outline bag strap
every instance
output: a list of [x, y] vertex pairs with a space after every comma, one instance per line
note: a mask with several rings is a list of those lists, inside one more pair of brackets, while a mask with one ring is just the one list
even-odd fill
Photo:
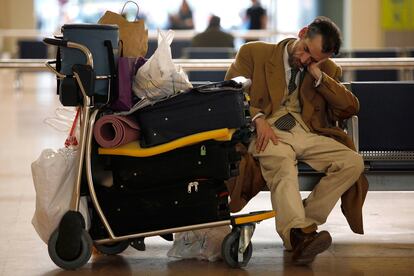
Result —
[[115, 59], [112, 44], [110, 40], [105, 40], [104, 43], [107, 49], [108, 60], [109, 64], [110, 72], [111, 76], [110, 85], [109, 102], [111, 102], [118, 97], [118, 94], [116, 90], [116, 81], [117, 77], [115, 63]]
[[136, 22], [138, 20], [139, 10], [139, 5], [134, 1], [126, 1], [121, 11], [121, 16], [124, 12], [124, 10], [126, 6], [128, 3], [132, 3], [137, 7], [137, 11], [135, 19]]
[[118, 47], [119, 57], [123, 57], [123, 42], [124, 41], [120, 40], [118, 42]]

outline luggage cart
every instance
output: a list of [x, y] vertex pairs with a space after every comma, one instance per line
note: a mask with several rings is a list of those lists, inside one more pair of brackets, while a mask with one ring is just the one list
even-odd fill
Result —
[[[76, 85], [71, 93], [80, 93], [81, 99], [79, 103], [81, 110], [80, 142], [78, 148], [79, 155], [76, 180], [74, 184], [70, 209], [63, 217], [58, 227], [52, 234], [48, 242], [48, 252], [53, 262], [62, 269], [74, 270], [86, 264], [91, 257], [93, 246], [103, 253], [112, 255], [121, 253], [130, 245], [139, 244], [144, 237], [170, 234], [178, 232], [227, 225], [232, 225], [232, 231], [224, 240], [222, 246], [222, 256], [228, 265], [235, 268], [246, 266], [250, 259], [253, 249], [251, 242], [256, 223], [275, 216], [275, 211], [262, 211], [243, 215], [231, 216], [221, 220], [146, 231], [136, 233], [132, 232], [120, 235], [113, 231], [114, 227], [103, 210], [96, 191], [97, 185], [94, 180], [94, 170], [92, 164], [92, 157], [98, 153], [94, 146], [93, 131], [94, 124], [100, 111], [109, 101], [111, 92], [110, 85], [108, 85], [107, 103], [101, 103], [94, 100], [95, 92], [95, 81], [105, 79], [109, 82], [114, 82], [113, 75], [95, 76], [93, 56], [90, 50], [84, 45], [60, 39], [45, 38], [44, 43], [59, 47], [76, 49], [82, 52], [86, 58], [86, 64], [76, 64], [72, 66], [73, 74]], [[81, 191], [85, 189], [89, 199], [88, 207], [92, 209], [91, 215], [96, 217], [91, 222], [98, 221], [105, 231], [105, 237], [97, 236], [91, 231], [85, 230], [85, 222], [79, 210]], [[56, 75], [58, 79], [62, 80], [73, 77], [61, 73], [52, 64], [57, 61], [47, 61], [46, 66]]]

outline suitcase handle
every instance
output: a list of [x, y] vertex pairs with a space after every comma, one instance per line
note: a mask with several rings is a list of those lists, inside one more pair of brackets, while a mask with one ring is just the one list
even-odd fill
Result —
[[218, 82], [202, 85], [195, 88], [193, 89], [195, 90], [203, 93], [214, 92], [221, 89], [226, 88], [230, 90], [235, 90], [239, 91], [241, 89], [245, 89], [251, 86], [251, 80], [241, 76], [239, 77], [233, 78], [233, 79], [220, 82]]

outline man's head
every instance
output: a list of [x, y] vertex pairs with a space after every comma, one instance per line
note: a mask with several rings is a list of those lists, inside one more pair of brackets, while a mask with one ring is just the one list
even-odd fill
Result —
[[209, 21], [208, 29], [209, 28], [220, 28], [220, 17], [216, 16], [217, 15], [212, 15]]
[[336, 24], [328, 18], [323, 16], [317, 18], [309, 25], [301, 29], [299, 33], [299, 38], [293, 46], [292, 50], [290, 51], [289, 60], [290, 65], [294, 67], [305, 67], [311, 63], [319, 61], [330, 57], [334, 54], [338, 54], [341, 44], [341, 36], [340, 31]]

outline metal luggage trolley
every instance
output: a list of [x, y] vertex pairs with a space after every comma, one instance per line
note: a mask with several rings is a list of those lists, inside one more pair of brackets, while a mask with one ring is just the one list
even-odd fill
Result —
[[[226, 263], [231, 267], [238, 268], [246, 266], [251, 257], [253, 248], [251, 242], [256, 223], [275, 216], [275, 211], [263, 211], [237, 216], [229, 216], [225, 219], [211, 222], [148, 231], [118, 235], [114, 233], [113, 228], [102, 208], [97, 196], [93, 175], [92, 156], [97, 153], [93, 145], [93, 130], [96, 118], [101, 109], [109, 102], [111, 91], [109, 83], [108, 87], [107, 100], [101, 103], [96, 100], [95, 85], [97, 80], [106, 80], [110, 83], [114, 81], [114, 75], [95, 76], [93, 53], [84, 45], [62, 39], [45, 38], [44, 43], [58, 47], [75, 49], [81, 52], [86, 58], [86, 64], [76, 64], [72, 66], [73, 76], [62, 74], [53, 64], [60, 61], [47, 61], [46, 66], [62, 81], [74, 81], [75, 86], [69, 85], [73, 91], [59, 91], [67, 93], [80, 93], [80, 99], [78, 103], [81, 109], [81, 128], [79, 146], [79, 161], [77, 167], [77, 174], [72, 195], [70, 209], [63, 217], [59, 226], [53, 233], [48, 242], [48, 252], [53, 262], [61, 268], [71, 270], [76, 269], [86, 264], [91, 257], [93, 246], [104, 254], [118, 254], [124, 251], [128, 246], [141, 240], [146, 237], [169, 234], [184, 231], [227, 225], [232, 225], [232, 231], [225, 239], [222, 244], [222, 255]], [[85, 190], [90, 199], [88, 205], [96, 219], [91, 219], [92, 223], [97, 220], [106, 232], [106, 238], [95, 237], [93, 232], [85, 229], [85, 222], [79, 210], [81, 190]], [[69, 259], [62, 257], [62, 240], [71, 241], [63, 246], [64, 251], [73, 257]], [[77, 251], [69, 252], [74, 244]]]

